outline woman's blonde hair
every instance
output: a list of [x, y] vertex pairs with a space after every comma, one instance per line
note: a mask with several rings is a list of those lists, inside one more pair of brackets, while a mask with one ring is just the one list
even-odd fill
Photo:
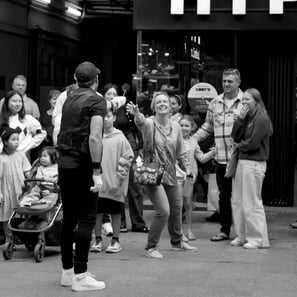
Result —
[[151, 107], [151, 110], [154, 111], [155, 111], [155, 102], [157, 97], [161, 95], [163, 95], [167, 97], [168, 98], [168, 102], [170, 102], [169, 100], [169, 96], [166, 92], [160, 91], [156, 92], [154, 92], [150, 107]]

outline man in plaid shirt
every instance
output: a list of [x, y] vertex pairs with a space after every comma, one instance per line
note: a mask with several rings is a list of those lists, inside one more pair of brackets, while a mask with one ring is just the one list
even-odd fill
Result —
[[240, 73], [237, 69], [230, 69], [223, 70], [222, 79], [222, 84], [224, 92], [216, 97], [210, 102], [204, 124], [201, 127], [194, 135], [198, 142], [203, 140], [213, 133], [215, 140], [216, 153], [217, 153], [215, 158], [216, 162], [215, 166], [216, 178], [219, 191], [219, 202], [220, 220], [221, 228], [219, 233], [211, 238], [212, 241], [220, 241], [229, 239], [230, 230], [232, 223], [231, 194], [232, 196], [232, 178], [226, 178], [225, 175], [227, 163], [230, 159], [233, 142], [231, 135], [234, 120], [238, 116], [239, 112], [242, 107], [242, 92], [239, 88], [241, 82]]

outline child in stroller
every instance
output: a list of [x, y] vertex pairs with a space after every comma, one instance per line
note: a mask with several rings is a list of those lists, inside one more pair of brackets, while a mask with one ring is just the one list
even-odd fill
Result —
[[52, 147], [44, 147], [41, 152], [41, 156], [33, 165], [30, 172], [29, 178], [25, 179], [25, 187], [21, 196], [19, 205], [15, 208], [8, 222], [8, 229], [13, 233], [8, 239], [3, 250], [3, 255], [6, 260], [10, 260], [15, 250], [14, 246], [16, 238], [21, 240], [29, 251], [34, 251], [34, 257], [37, 263], [43, 260], [46, 246], [55, 246], [59, 245], [59, 239], [62, 217], [62, 206], [59, 195], [59, 190], [57, 184], [58, 177], [57, 164], [57, 157], [56, 150]]
[[[23, 212], [24, 208], [28, 209], [28, 213], [32, 213], [33, 215], [30, 216], [19, 225], [19, 228], [31, 229], [35, 228], [39, 229], [45, 226], [50, 220], [52, 216], [52, 212], [46, 212], [46, 210], [50, 210], [57, 202], [58, 196], [57, 182], [58, 180], [57, 153], [54, 147], [47, 146], [42, 149], [40, 158], [33, 164], [30, 175], [31, 179], [25, 180], [26, 187], [30, 186], [24, 193], [19, 204], [19, 208], [16, 212]], [[34, 217], [34, 210], [40, 215]], [[29, 181], [30, 185], [27, 185]]]

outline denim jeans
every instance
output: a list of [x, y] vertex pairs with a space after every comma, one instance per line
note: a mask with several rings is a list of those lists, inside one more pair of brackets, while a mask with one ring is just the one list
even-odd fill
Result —
[[[63, 220], [61, 232], [61, 249], [62, 265], [64, 269], [71, 269], [74, 265], [74, 270], [75, 274], [83, 273], [87, 271], [87, 264], [92, 231], [95, 225], [96, 217], [96, 204], [98, 193], [92, 193], [89, 188], [93, 185], [92, 174], [92, 169], [82, 166], [78, 168], [70, 169], [59, 168], [59, 178], [62, 202], [63, 210]], [[75, 241], [76, 245], [75, 250], [75, 255], [73, 258], [72, 245], [74, 241], [74, 230], [77, 225], [77, 230], [75, 236]]]
[[177, 186], [159, 185], [161, 186], [145, 186], [145, 190], [152, 202], [155, 211], [148, 236], [148, 242], [146, 248], [147, 249], [156, 247], [160, 239], [161, 234], [167, 222], [168, 224], [168, 229], [170, 237], [170, 241], [173, 246], [177, 246], [181, 243], [182, 239], [182, 222], [181, 218], [182, 200]]
[[134, 174], [132, 166], [131, 167], [129, 177], [128, 197], [128, 201], [130, 217], [131, 221], [132, 229], [141, 229], [147, 226], [143, 218], [143, 191], [142, 187], [134, 182]]
[[220, 231], [224, 233], [229, 236], [232, 223], [232, 211], [231, 206], [232, 184], [232, 178], [226, 178], [224, 177], [226, 170], [226, 164], [222, 164], [216, 163], [215, 168], [216, 175], [216, 179], [219, 191], [219, 201], [220, 221], [221, 227]]

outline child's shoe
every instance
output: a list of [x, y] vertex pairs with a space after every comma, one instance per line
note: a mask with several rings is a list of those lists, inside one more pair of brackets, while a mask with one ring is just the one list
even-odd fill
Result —
[[121, 251], [122, 249], [118, 241], [115, 240], [111, 242], [111, 244], [107, 247], [105, 252], [108, 253], [117, 253]]
[[196, 238], [192, 231], [191, 231], [187, 233], [187, 236], [188, 240], [192, 241], [196, 240]]
[[65, 286], [68, 287], [72, 286], [72, 282], [74, 275], [74, 269], [72, 268], [70, 269], [63, 269], [62, 272], [61, 282], [61, 286]]
[[102, 241], [98, 241], [100, 242], [94, 242], [92, 246], [91, 247], [90, 251], [93, 252], [97, 253], [102, 251]]
[[105, 288], [105, 283], [102, 281], [98, 281], [94, 278], [95, 277], [88, 272], [84, 272], [86, 273], [77, 274], [73, 277], [72, 286], [72, 291], [78, 291], [76, 292], [84, 291], [101, 290]]

